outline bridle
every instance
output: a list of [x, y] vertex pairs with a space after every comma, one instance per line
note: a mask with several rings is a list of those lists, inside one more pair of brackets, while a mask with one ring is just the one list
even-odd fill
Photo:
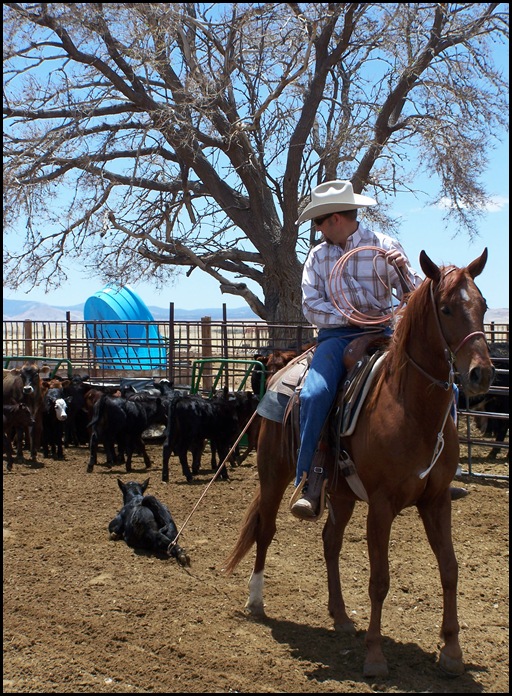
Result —
[[[411, 358], [407, 352], [405, 352], [408, 361], [419, 371], [425, 376], [435, 385], [439, 386], [447, 391], [453, 385], [455, 373], [454, 366], [457, 354], [464, 345], [471, 339], [477, 337], [485, 337], [484, 331], [475, 331], [470, 333], [462, 339], [454, 350], [450, 348], [443, 332], [439, 317], [437, 308], [434, 297], [433, 281], [430, 282], [430, 294], [437, 328], [442, 342], [444, 346], [443, 350], [448, 364], [449, 375], [446, 381], [436, 379], [427, 372]], [[455, 269], [451, 267], [444, 275], [444, 277]]]
[[[430, 375], [422, 368], [406, 353], [406, 357], [412, 365], [429, 379], [434, 384], [441, 387], [447, 391], [451, 388], [454, 382], [454, 366], [456, 355], [463, 346], [471, 339], [475, 337], [485, 336], [484, 332], [480, 331], [472, 332], [462, 339], [454, 350], [450, 348], [442, 329], [434, 296], [433, 283], [431, 280], [430, 287], [430, 294], [439, 335], [444, 345], [444, 353], [448, 364], [449, 372], [449, 376], [447, 381], [442, 381], [435, 378]], [[431, 462], [427, 468], [419, 474], [419, 479], [424, 479], [430, 472], [439, 458], [444, 448], [444, 438], [443, 434], [446, 423], [453, 406], [453, 400], [450, 400], [447, 407], [437, 438]], [[451, 268], [443, 275], [445, 276], [456, 268]]]

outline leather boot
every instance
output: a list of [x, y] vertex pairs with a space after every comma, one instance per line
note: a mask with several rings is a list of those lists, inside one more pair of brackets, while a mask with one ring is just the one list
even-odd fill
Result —
[[317, 517], [320, 507], [320, 502], [324, 480], [324, 468], [320, 466], [312, 466], [301, 496], [291, 507], [292, 514], [300, 519], [307, 520]]

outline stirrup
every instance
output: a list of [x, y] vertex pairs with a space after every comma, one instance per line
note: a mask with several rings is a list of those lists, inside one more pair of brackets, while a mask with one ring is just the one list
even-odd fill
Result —
[[[311, 521], [315, 522], [319, 520], [322, 516], [325, 509], [325, 501], [326, 493], [325, 493], [328, 480], [324, 478], [320, 495], [319, 506], [319, 510], [316, 516], [308, 517], [306, 521]], [[302, 491], [306, 483], [307, 479], [307, 472], [303, 472], [301, 481], [296, 488], [291, 497], [289, 505], [291, 511], [292, 506], [293, 506], [301, 496]]]

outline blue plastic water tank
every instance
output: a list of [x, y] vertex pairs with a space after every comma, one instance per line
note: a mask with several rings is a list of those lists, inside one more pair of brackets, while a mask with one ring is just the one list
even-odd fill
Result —
[[135, 291], [128, 286], [107, 285], [86, 300], [84, 307], [84, 321], [113, 322], [108, 324], [86, 324], [87, 337], [91, 341], [90, 346], [100, 367], [104, 369], [150, 369], [167, 366], [167, 361], [165, 340], [161, 337], [156, 326], [140, 324], [126, 324], [131, 321], [154, 322], [153, 317], [147, 307]]

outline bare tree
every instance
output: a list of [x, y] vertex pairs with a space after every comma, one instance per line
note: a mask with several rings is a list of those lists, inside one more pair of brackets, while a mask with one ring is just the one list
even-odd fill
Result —
[[[13, 290], [24, 284], [58, 287], [66, 280], [66, 261], [76, 259], [106, 281], [129, 282], [144, 277], [159, 289], [176, 273], [197, 268], [216, 278], [223, 292], [241, 296], [260, 317], [272, 322], [300, 321], [300, 282], [302, 263], [314, 235], [312, 229], [299, 232], [295, 223], [312, 187], [328, 178], [351, 178], [355, 190], [376, 196], [381, 205], [366, 214], [384, 231], [396, 231], [385, 205], [398, 190], [413, 190], [416, 175], [411, 158], [439, 181], [439, 196], [449, 196], [462, 230], [471, 236], [478, 234], [477, 215], [487, 193], [478, 179], [497, 133], [507, 126], [507, 84], [491, 60], [492, 42], [504, 42], [508, 34], [508, 3], [19, 3], [4, 3], [4, 230], [18, 237], [18, 245], [8, 239], [4, 255], [4, 282]], [[246, 280], [262, 291], [253, 293]]]

